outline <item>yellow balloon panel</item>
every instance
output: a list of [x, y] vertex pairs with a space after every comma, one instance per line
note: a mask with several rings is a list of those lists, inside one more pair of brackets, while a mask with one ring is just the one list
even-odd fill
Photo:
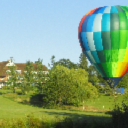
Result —
[[122, 62], [117, 62], [117, 66], [116, 70], [115, 77], [119, 77], [121, 74], [122, 66]]
[[124, 57], [123, 62], [128, 62], [128, 49], [126, 49]]

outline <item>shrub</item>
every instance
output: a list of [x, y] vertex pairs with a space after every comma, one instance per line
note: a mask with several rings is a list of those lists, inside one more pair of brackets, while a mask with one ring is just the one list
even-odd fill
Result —
[[123, 102], [122, 101], [122, 105], [120, 108], [119, 105], [115, 105], [115, 107], [112, 113], [112, 121], [114, 128], [128, 128], [128, 104], [127, 104]]

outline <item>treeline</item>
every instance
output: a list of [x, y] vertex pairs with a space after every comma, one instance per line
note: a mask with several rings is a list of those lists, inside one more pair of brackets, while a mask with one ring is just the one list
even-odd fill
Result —
[[[55, 56], [51, 56], [51, 64], [49, 64], [50, 69], [48, 69], [49, 74], [45, 74], [43, 71], [43, 60], [39, 59], [36, 62], [36, 69], [34, 69], [33, 62], [29, 61], [26, 62], [25, 71], [21, 74], [19, 74], [16, 70], [16, 66], [7, 66], [10, 71], [6, 72], [9, 77], [8, 81], [7, 82], [8, 87], [12, 89], [13, 89], [14, 94], [16, 88], [20, 88], [22, 90], [22, 94], [26, 94], [31, 91], [35, 91], [35, 94], [39, 95], [41, 100], [44, 104], [49, 106], [56, 105], [64, 105], [62, 104], [70, 105], [70, 104], [78, 106], [82, 103], [88, 99], [94, 99], [98, 97], [99, 96], [99, 92], [106, 92], [111, 90], [107, 83], [103, 79], [100, 75], [94, 68], [91, 64], [89, 67], [85, 54], [81, 53], [79, 59], [79, 63], [76, 64], [72, 62], [68, 59], [60, 59], [59, 61], [55, 61]], [[98, 85], [99, 81], [105, 84], [106, 85], [104, 88]]]

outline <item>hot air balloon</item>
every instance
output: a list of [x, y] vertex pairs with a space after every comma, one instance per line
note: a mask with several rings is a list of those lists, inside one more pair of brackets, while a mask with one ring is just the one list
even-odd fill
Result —
[[111, 87], [115, 87], [125, 74], [127, 72], [128, 68], [128, 7], [126, 6], [106, 6], [102, 7], [99, 7], [94, 9], [90, 11], [81, 19], [78, 29], [78, 36], [81, 47], [83, 52], [87, 57], [90, 62], [101, 75], [108, 82]]

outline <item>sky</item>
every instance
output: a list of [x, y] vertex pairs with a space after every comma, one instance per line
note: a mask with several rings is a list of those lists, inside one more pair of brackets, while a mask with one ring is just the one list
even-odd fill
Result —
[[63, 58], [68, 59], [75, 63], [79, 63], [79, 57], [82, 51], [79, 43], [78, 36], [78, 27], [82, 17], [91, 10], [98, 7], [107, 6], [120, 5], [124, 6], [128, 6], [128, 0], [0, 0], [0, 62], [9, 60], [13, 56], [15, 63], [25, 63], [29, 60], [33, 62], [37, 61], [38, 58], [43, 59], [43, 64], [46, 66], [51, 63], [51, 58], [54, 54], [56, 62]]

